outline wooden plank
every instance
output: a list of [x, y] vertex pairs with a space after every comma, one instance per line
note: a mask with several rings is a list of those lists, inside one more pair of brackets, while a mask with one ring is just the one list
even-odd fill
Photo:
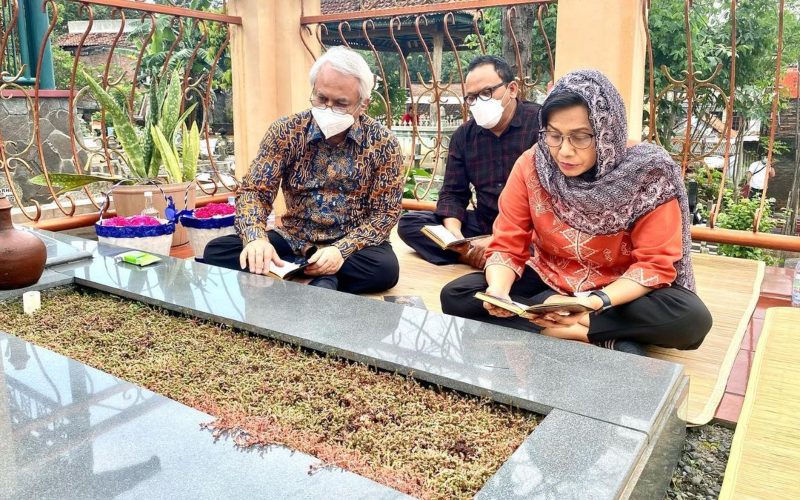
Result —
[[765, 266], [763, 262], [702, 254], [692, 254], [698, 294], [710, 310], [714, 324], [701, 347], [693, 351], [681, 351], [672, 349], [654, 348], [649, 349], [649, 354], [657, 358], [683, 364], [690, 381], [687, 414], [687, 422], [692, 425], [703, 425], [711, 420], [724, 394], [725, 387], [750, 319], [758, 301], [760, 289], [764, 274]]
[[759, 340], [740, 418], [735, 434], [720, 496], [723, 500], [747, 498], [792, 499], [800, 498], [800, 374], [800, 350], [797, 343], [800, 320], [800, 308], [771, 308], [767, 312], [761, 336]]

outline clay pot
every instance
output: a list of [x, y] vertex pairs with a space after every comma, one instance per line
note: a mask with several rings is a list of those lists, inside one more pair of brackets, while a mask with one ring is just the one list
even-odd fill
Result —
[[[144, 191], [151, 191], [153, 195], [153, 206], [159, 211], [160, 217], [164, 217], [164, 211], [166, 207], [166, 201], [159, 188], [166, 194], [172, 196], [177, 210], [181, 212], [184, 208], [195, 209], [196, 191], [194, 181], [185, 183], [175, 184], [145, 185], [117, 186], [111, 189], [117, 216], [130, 216], [140, 214], [144, 207]], [[178, 224], [172, 240], [173, 247], [188, 243], [188, 234], [185, 228]], [[188, 189], [188, 203], [184, 204], [185, 195]]]
[[21, 288], [35, 284], [41, 276], [45, 266], [47, 255], [45, 244], [38, 238], [30, 233], [14, 229], [11, 219], [11, 205], [4, 195], [0, 199], [0, 290]]

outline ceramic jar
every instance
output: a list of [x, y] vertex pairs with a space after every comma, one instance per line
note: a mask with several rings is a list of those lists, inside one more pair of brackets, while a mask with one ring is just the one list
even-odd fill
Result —
[[47, 255], [45, 244], [33, 234], [15, 229], [12, 224], [11, 217], [11, 205], [5, 196], [0, 195], [0, 290], [21, 288], [35, 284], [41, 276], [45, 266]]

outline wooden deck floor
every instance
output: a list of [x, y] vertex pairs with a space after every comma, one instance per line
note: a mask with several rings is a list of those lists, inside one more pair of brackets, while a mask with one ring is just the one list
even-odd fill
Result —
[[800, 320], [800, 308], [772, 308], [767, 313], [756, 353], [742, 413], [735, 433], [720, 499], [761, 498], [794, 500], [800, 497], [800, 389], [800, 350], [797, 343]]

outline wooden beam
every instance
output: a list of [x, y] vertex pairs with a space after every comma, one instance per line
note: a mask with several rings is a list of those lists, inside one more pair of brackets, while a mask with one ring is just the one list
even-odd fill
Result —
[[[751, 231], [735, 230], [694, 226], [691, 230], [692, 240], [762, 248], [796, 252], [800, 252], [800, 237], [768, 233], [755, 233]], [[435, 211], [436, 207], [435, 202], [421, 201], [410, 199], [402, 199], [402, 208], [406, 210], [424, 210]]]
[[128, 0], [80, 0], [81, 3], [88, 5], [99, 5], [140, 11], [145, 12], [191, 18], [237, 25], [241, 25], [242, 21], [241, 17], [232, 16], [221, 14], [201, 11], [179, 7], [146, 3], [140, 1]]
[[692, 229], [692, 239], [694, 240], [762, 248], [796, 252], [800, 252], [800, 237], [779, 234], [767, 233], [755, 233], [751, 231], [723, 229], [717, 228], [712, 229], [707, 227], [694, 226]]

